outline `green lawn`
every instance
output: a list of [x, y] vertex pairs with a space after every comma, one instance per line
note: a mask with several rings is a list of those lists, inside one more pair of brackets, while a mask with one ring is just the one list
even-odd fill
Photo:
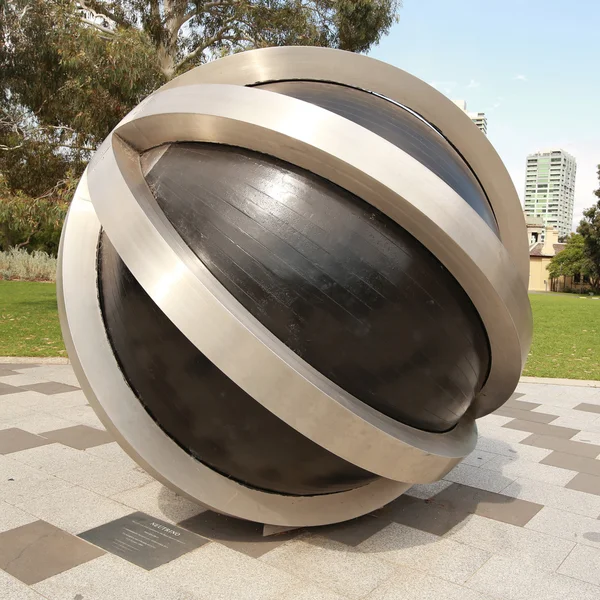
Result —
[[57, 312], [56, 287], [55, 283], [28, 282], [22, 281], [0, 281], [0, 356], [67, 356], [62, 339]]
[[532, 376], [600, 380], [600, 299], [593, 300], [589, 296], [584, 298], [574, 294], [530, 294], [534, 323], [534, 332], [532, 348], [523, 374]]
[[[531, 294], [530, 298], [534, 317], [534, 339], [524, 374], [534, 376], [600, 380], [600, 301], [568, 294]], [[66, 356], [58, 321], [55, 284], [34, 282], [0, 281], [0, 356]]]

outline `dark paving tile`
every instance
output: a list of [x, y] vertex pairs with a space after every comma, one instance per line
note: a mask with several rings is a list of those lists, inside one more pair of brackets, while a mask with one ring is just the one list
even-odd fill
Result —
[[600, 496], [600, 477], [599, 477], [585, 473], [578, 473], [565, 487], [567, 488]]
[[548, 435], [531, 435], [519, 443], [523, 444], [538, 447], [564, 453], [576, 455], [591, 458], [596, 458], [600, 453], [600, 446], [556, 437]]
[[356, 546], [378, 532], [390, 523], [390, 519], [378, 516], [377, 514], [369, 514], [343, 523], [313, 528], [311, 528], [310, 532], [328, 539], [342, 543], [349, 546]]
[[464, 507], [459, 507], [452, 509], [447, 506], [432, 499], [428, 500], [417, 499], [407, 495], [402, 495], [397, 499], [374, 513], [385, 523], [391, 521], [434, 534], [442, 536], [467, 518], [471, 513]]
[[60, 393], [64, 393], [78, 390], [81, 388], [57, 382], [42, 382], [40, 383], [19, 386], [23, 389], [33, 391], [47, 395], [52, 395]]
[[43, 364], [33, 363], [0, 363], [0, 370], [4, 369], [8, 369], [21, 370], [40, 367]]
[[539, 463], [553, 466], [576, 471], [580, 473], [585, 473], [599, 477], [600, 477], [600, 460], [555, 451], [539, 462]]
[[76, 449], [83, 450], [108, 443], [113, 442], [114, 438], [107, 431], [98, 429], [84, 425], [79, 425], [42, 433], [40, 435], [47, 439]]
[[8, 429], [0, 430], [0, 455], [7, 454], [53, 443], [43, 437], [42, 437], [17, 428], [10, 428]]
[[520, 419], [537, 423], [542, 423], [547, 424], [559, 417], [554, 415], [536, 412], [532, 412], [531, 410], [524, 410], [505, 405], [494, 412], [494, 414], [502, 416], [511, 417], [515, 419]]
[[4, 383], [0, 381], [0, 396], [5, 395], [19, 393], [21, 393], [25, 391], [23, 388], [14, 386]]
[[505, 403], [504, 407], [516, 408], [525, 411], [530, 411], [542, 405], [540, 404], [530, 402], [512, 399], [511, 399]]
[[524, 526], [542, 509], [542, 505], [524, 500], [509, 497], [496, 493], [460, 484], [453, 484], [435, 496], [432, 500], [450, 510], [461, 510], [517, 526]]
[[21, 374], [17, 371], [9, 369], [3, 368], [1, 364], [0, 367], [0, 378], [14, 375], [18, 375]]
[[559, 438], [568, 439], [580, 432], [580, 430], [558, 426], [551, 425], [542, 423], [538, 423], [521, 419], [516, 419], [502, 426], [504, 427], [517, 430], [526, 431], [533, 433], [547, 436], [551, 436]]
[[210, 511], [206, 511], [191, 518], [181, 522], [179, 526], [201, 536], [218, 542], [232, 549], [254, 558], [258, 558], [268, 552], [300, 534], [302, 530], [294, 530], [266, 537], [262, 535], [263, 525], [229, 517]]
[[153, 569], [188, 553], [206, 544], [207, 540], [189, 531], [141, 512], [136, 512], [82, 533], [78, 537], [88, 541], [130, 562], [147, 570]]
[[44, 521], [37, 521], [5, 532], [0, 533], [0, 568], [24, 583], [30, 585], [34, 584], [103, 555], [104, 551]]
[[582, 403], [574, 407], [575, 410], [578, 410], [587, 412], [600, 414], [600, 405], [591, 404], [587, 403]]
[[524, 393], [514, 392], [509, 399], [509, 401], [515, 401], [519, 398], [525, 395]]

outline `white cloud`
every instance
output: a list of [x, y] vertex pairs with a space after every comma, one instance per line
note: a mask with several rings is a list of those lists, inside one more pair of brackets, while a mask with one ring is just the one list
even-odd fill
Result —
[[517, 74], [514, 78], [515, 80], [524, 81], [528, 81], [527, 77], [525, 75], [521, 74]]
[[473, 79], [472, 78], [467, 86], [467, 88], [476, 88], [480, 86], [480, 82], [476, 81]]

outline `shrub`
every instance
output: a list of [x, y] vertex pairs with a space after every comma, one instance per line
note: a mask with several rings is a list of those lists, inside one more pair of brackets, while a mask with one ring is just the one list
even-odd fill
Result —
[[30, 253], [23, 249], [12, 248], [7, 251], [0, 252], [0, 279], [15, 279], [33, 281], [56, 281], [56, 275], [57, 259], [45, 252], [37, 250]]

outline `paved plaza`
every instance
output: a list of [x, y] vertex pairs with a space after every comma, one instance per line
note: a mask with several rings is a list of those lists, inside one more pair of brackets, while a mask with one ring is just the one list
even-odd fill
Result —
[[[106, 432], [86, 400], [69, 365], [0, 363], [0, 598], [10, 600], [221, 600], [600, 600], [600, 386], [522, 382], [513, 398], [500, 410], [478, 421], [480, 439], [476, 451], [439, 483], [412, 487], [404, 496], [379, 511], [346, 524], [290, 532], [263, 538], [261, 526], [217, 515], [173, 494], [134, 464]], [[127, 541], [112, 544], [101, 541], [112, 531], [149, 531], [148, 526], [160, 527], [157, 552], [131, 552]]]

